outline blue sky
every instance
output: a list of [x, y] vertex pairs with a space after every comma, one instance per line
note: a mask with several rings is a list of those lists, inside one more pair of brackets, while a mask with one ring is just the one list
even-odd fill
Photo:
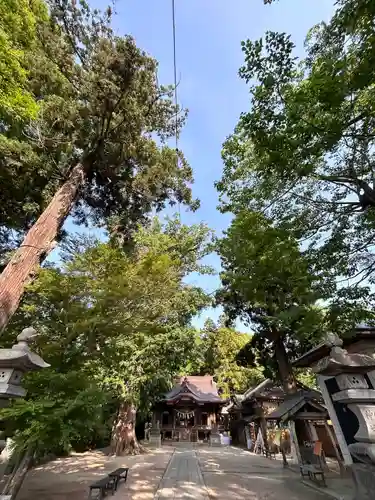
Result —
[[[309, 28], [323, 20], [329, 20], [334, 9], [332, 0], [280, 0], [271, 6], [263, 4], [263, 0], [175, 0], [176, 8], [177, 71], [180, 82], [178, 89], [180, 105], [189, 109], [188, 121], [180, 140], [180, 146], [194, 170], [194, 195], [201, 200], [201, 208], [194, 214], [181, 210], [182, 221], [187, 224], [204, 221], [218, 234], [227, 227], [230, 218], [217, 212], [218, 198], [213, 183], [221, 177], [222, 164], [220, 154], [223, 141], [232, 132], [241, 112], [249, 109], [249, 95], [247, 86], [238, 78], [238, 70], [243, 61], [240, 40], [260, 38], [267, 30], [290, 33], [296, 46], [296, 55], [303, 55], [303, 42]], [[171, 0], [117, 0], [114, 27], [118, 34], [132, 34], [138, 45], [159, 61], [159, 83], [173, 83], [173, 58]], [[190, 281], [198, 284], [210, 292], [219, 287], [218, 276], [208, 277], [191, 276]], [[194, 322], [200, 327], [207, 317], [217, 318], [221, 311], [208, 309]], [[105, 8], [108, 2], [104, 0], [89, 0], [93, 7]], [[219, 270], [220, 264], [218, 257], [212, 254], [207, 262]]]

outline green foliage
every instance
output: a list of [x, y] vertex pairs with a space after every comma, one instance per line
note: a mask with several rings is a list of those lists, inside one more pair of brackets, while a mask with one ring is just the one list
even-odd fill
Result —
[[[8, 258], [8, 252], [17, 247], [24, 232], [30, 228], [56, 192], [66, 181], [73, 167], [80, 162], [87, 164], [86, 177], [72, 213], [77, 223], [85, 223], [89, 220], [98, 225], [107, 227], [112, 236], [124, 243], [131, 238], [139, 223], [146, 222], [152, 210], [162, 210], [166, 204], [185, 203], [194, 209], [198, 206], [191, 193], [192, 171], [182, 153], [168, 147], [167, 140], [175, 133], [176, 117], [178, 131], [185, 121], [186, 111], [176, 108], [173, 102], [173, 86], [159, 85], [157, 74], [158, 66], [156, 61], [138, 47], [130, 36], [118, 37], [111, 28], [111, 8], [103, 13], [90, 9], [85, 1], [46, 0], [46, 4], [30, 2], [39, 8], [33, 18], [28, 1], [2, 0], [0, 14], [4, 13], [2, 28], [9, 46], [18, 44], [20, 51], [0, 61], [12, 75], [9, 92], [5, 89], [5, 98], [14, 87], [38, 104], [37, 109], [21, 122], [3, 116], [0, 139], [0, 180], [3, 188], [0, 197], [0, 258], [5, 262]], [[18, 74], [12, 66], [23, 63]]]
[[316, 376], [310, 369], [304, 369], [302, 370], [296, 370], [295, 376], [296, 375], [297, 380], [307, 386], [313, 389], [319, 390], [317, 383]]
[[[209, 250], [209, 230], [203, 225], [187, 227], [173, 218], [163, 226], [156, 219], [149, 229], [141, 228], [136, 235], [134, 246], [127, 252], [113, 244], [79, 239], [80, 253], [72, 255], [67, 248], [61, 268], [48, 268], [41, 270], [37, 280], [30, 286], [27, 294], [7, 333], [11, 339], [26, 325], [32, 324], [40, 334], [35, 348], [51, 366], [49, 370], [27, 377], [29, 391], [27, 400], [18, 402], [2, 415], [15, 423], [20, 442], [34, 440], [40, 453], [57, 449], [66, 449], [79, 441], [87, 446], [107, 432], [110, 418], [115, 416], [115, 403], [122, 401], [135, 405], [140, 413], [147, 414], [152, 404], [171, 383], [186, 362], [195, 340], [195, 332], [190, 323], [193, 316], [211, 302], [201, 289], [184, 283], [183, 278], [193, 271], [207, 271], [199, 265], [199, 261]], [[96, 411], [98, 405], [104, 409]]]
[[[332, 300], [331, 328], [350, 330], [359, 319], [373, 320], [374, 296], [367, 284], [372, 284], [374, 267], [373, 246], [375, 196], [373, 190], [374, 166], [374, 68], [375, 40], [372, 27], [375, 20], [374, 3], [368, 0], [339, 0], [337, 10], [328, 25], [323, 23], [310, 30], [306, 40], [307, 57], [299, 61], [294, 55], [294, 45], [290, 37], [283, 33], [268, 32], [261, 40], [241, 42], [246, 62], [240, 70], [240, 77], [250, 84], [251, 110], [243, 113], [233, 135], [225, 142], [223, 150], [224, 170], [222, 179], [217, 185], [221, 194], [222, 210], [237, 213], [249, 209], [262, 212], [272, 221], [273, 225], [292, 234], [306, 251], [313, 273], [325, 281], [324, 298]], [[343, 321], [336, 322], [341, 315]]]
[[[7, 421], [6, 431], [15, 441], [18, 450], [26, 451], [30, 446], [41, 457], [50, 453], [63, 454], [70, 452], [73, 443], [83, 443], [90, 444], [94, 438], [99, 439], [107, 434], [108, 430], [104, 424], [104, 409], [109, 399], [109, 395], [101, 390], [96, 384], [92, 384], [78, 371], [72, 371], [68, 373], [60, 373], [47, 368], [44, 372], [27, 376], [25, 387], [32, 397], [27, 399], [15, 400], [10, 407], [1, 410], [1, 417]], [[39, 395], [35, 399], [35, 394]]]
[[35, 118], [37, 111], [37, 103], [27, 87], [27, 58], [36, 43], [36, 27], [38, 19], [46, 18], [46, 7], [40, 0], [31, 2], [24, 0], [0, 0], [0, 120], [3, 124], [8, 120], [17, 121], [26, 119]]
[[212, 320], [206, 321], [204, 329], [200, 332], [201, 342], [199, 345], [199, 349], [203, 358], [200, 373], [213, 375], [222, 396], [227, 398], [236, 393], [243, 393], [251, 386], [259, 382], [264, 378], [262, 374], [261, 370], [247, 366], [241, 366], [237, 361], [237, 355], [242, 348], [250, 342], [250, 335], [238, 332], [231, 328], [226, 327], [223, 323], [216, 325]]
[[324, 330], [324, 317], [321, 309], [316, 306], [316, 301], [320, 296], [320, 281], [309, 271], [309, 262], [300, 252], [297, 241], [282, 229], [273, 227], [269, 220], [258, 212], [244, 211], [237, 214], [222, 239], [218, 241], [218, 251], [222, 261], [222, 288], [217, 295], [218, 302], [223, 305], [230, 321], [239, 317], [253, 327], [254, 334], [247, 349], [242, 349], [238, 361], [242, 357], [244, 362], [251, 361], [251, 351], [256, 349], [260, 364], [266, 368], [265, 376], [273, 376], [275, 372], [274, 344], [279, 338], [283, 339], [289, 356], [296, 356], [312, 347]]
[[37, 31], [38, 24], [47, 20], [47, 10], [45, 4], [38, 0], [30, 2], [26, 0], [0, 0], [0, 171], [0, 179], [2, 186], [0, 197], [0, 270], [8, 258], [7, 252], [19, 245], [18, 231], [27, 229], [32, 213], [39, 209], [43, 196], [43, 191], [46, 181], [42, 182], [44, 167], [38, 159], [38, 154], [25, 139], [31, 119], [35, 119], [39, 108], [36, 98], [29, 86], [30, 70], [30, 62], [35, 63], [35, 55], [39, 50]]

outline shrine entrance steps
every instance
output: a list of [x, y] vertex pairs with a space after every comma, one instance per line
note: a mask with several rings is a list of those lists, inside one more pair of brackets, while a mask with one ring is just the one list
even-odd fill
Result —
[[175, 448], [177, 450], [189, 450], [205, 448], [211, 448], [210, 443], [207, 442], [203, 443], [199, 442], [181, 441], [166, 441], [162, 442], [162, 447], [166, 446]]

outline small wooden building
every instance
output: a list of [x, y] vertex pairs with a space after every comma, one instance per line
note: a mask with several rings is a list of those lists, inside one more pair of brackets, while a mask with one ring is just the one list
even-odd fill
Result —
[[[285, 399], [285, 393], [282, 386], [270, 379], [266, 379], [257, 385], [248, 389], [243, 395], [236, 395], [232, 397], [231, 403], [228, 407], [228, 412], [230, 416], [230, 429], [233, 443], [243, 446], [247, 446], [247, 439], [251, 439], [253, 445], [260, 429], [263, 425], [263, 433], [266, 434], [267, 430], [266, 417], [280, 406]], [[269, 428], [273, 427], [271, 422]], [[302, 389], [301, 383], [299, 388]]]
[[222, 409], [228, 402], [219, 396], [217, 388], [212, 376], [207, 375], [203, 376], [192, 376], [180, 377], [173, 388], [155, 406], [153, 410], [152, 425], [153, 429], [160, 429], [162, 440], [200, 442], [209, 441], [213, 434], [217, 435], [225, 429], [225, 417], [222, 413]]
[[321, 399], [315, 397], [316, 391], [309, 391], [301, 390], [296, 393], [286, 397], [282, 404], [275, 410], [266, 416], [267, 421], [284, 424], [288, 422], [294, 436], [297, 455], [300, 461], [304, 449], [308, 448], [312, 448], [317, 441], [321, 442], [325, 456], [336, 458], [340, 465], [342, 460], [334, 433], [334, 431], [328, 423], [329, 418], [327, 410]]

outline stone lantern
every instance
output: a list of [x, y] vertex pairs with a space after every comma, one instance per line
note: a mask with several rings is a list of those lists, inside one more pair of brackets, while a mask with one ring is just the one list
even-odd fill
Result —
[[359, 353], [350, 353], [342, 348], [343, 341], [331, 333], [327, 339], [327, 345], [331, 347], [329, 355], [319, 360], [313, 369], [319, 375], [336, 377], [337, 390], [331, 394], [333, 402], [344, 404], [356, 418], [358, 424], [353, 427], [356, 432], [354, 436], [354, 442], [347, 443], [349, 451], [353, 459], [353, 463], [350, 467], [352, 471], [356, 489], [355, 500], [369, 500], [374, 498], [375, 482], [375, 390], [368, 375], [375, 370], [375, 359], [370, 355]]
[[26, 328], [18, 335], [17, 339], [18, 343], [11, 348], [4, 349], [0, 349], [0, 407], [6, 407], [10, 398], [24, 397], [27, 391], [22, 387], [21, 382], [23, 375], [28, 372], [38, 370], [51, 366], [44, 361], [41, 357], [30, 350], [28, 343], [38, 335], [33, 328]]
[[[18, 343], [9, 348], [0, 349], [0, 408], [6, 407], [12, 398], [24, 397], [27, 391], [22, 387], [21, 382], [23, 375], [28, 372], [38, 370], [51, 366], [43, 360], [40, 356], [30, 350], [28, 343], [38, 335], [33, 328], [26, 328], [18, 335], [17, 339]], [[0, 480], [3, 476], [8, 462], [13, 451], [13, 442], [9, 437], [6, 441], [0, 438]], [[0, 495], [0, 499], [11, 498], [9, 496]]]

